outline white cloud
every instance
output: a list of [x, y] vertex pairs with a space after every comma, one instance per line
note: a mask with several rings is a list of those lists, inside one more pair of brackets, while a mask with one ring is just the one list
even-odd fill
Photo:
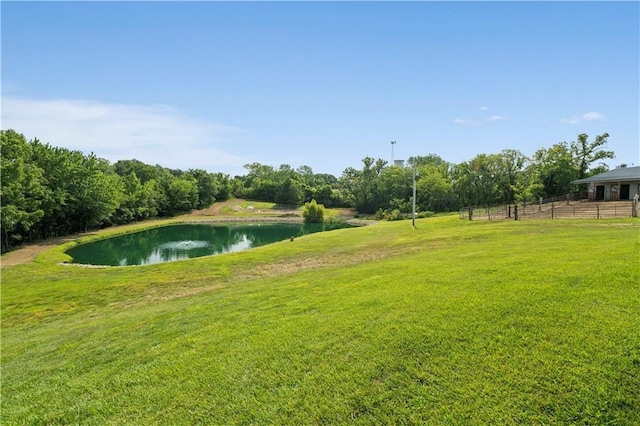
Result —
[[469, 119], [456, 119], [455, 118], [454, 123], [458, 124], [467, 125], [479, 125], [480, 123], [480, 122]]
[[604, 118], [605, 117], [601, 114], [596, 112], [588, 112], [582, 116], [583, 120], [587, 121], [596, 120], [603, 120]]
[[464, 125], [468, 125], [477, 126], [493, 122], [501, 121], [509, 119], [508, 117], [497, 115], [492, 115], [492, 116], [475, 120], [473, 119], [459, 119], [461, 118], [454, 119], [454, 123]]
[[483, 106], [478, 110], [483, 111], [487, 111], [488, 109], [489, 108], [485, 106]]
[[605, 117], [601, 114], [597, 112], [588, 112], [582, 115], [574, 115], [568, 118], [561, 118], [561, 122], [572, 124], [579, 124], [583, 122], [588, 121], [605, 120]]
[[248, 161], [221, 147], [230, 135], [242, 131], [231, 127], [195, 119], [167, 106], [147, 106], [103, 103], [95, 101], [62, 99], [42, 100], [12, 97], [4, 97], [2, 101], [2, 129], [12, 128], [29, 139], [37, 137], [41, 142], [87, 153], [93, 152], [97, 156], [113, 162], [128, 159], [137, 159], [145, 163], [178, 169], [201, 168], [214, 172], [240, 168]]

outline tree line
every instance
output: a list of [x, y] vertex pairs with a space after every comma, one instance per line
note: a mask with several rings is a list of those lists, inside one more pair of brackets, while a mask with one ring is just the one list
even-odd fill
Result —
[[278, 168], [260, 163], [245, 164], [246, 175], [232, 177], [222, 173], [212, 173], [201, 169], [175, 170], [134, 160], [120, 160], [113, 164], [92, 154], [51, 146], [36, 139], [29, 140], [11, 129], [1, 131], [0, 198], [2, 251], [23, 242], [157, 217], [164, 217], [208, 207], [215, 202], [235, 197], [298, 206], [313, 200], [326, 207], [353, 207], [361, 214], [392, 218], [411, 211], [414, 170], [417, 188], [416, 205], [420, 212], [441, 212], [454, 211], [464, 206], [524, 202], [565, 194], [577, 189], [571, 182], [606, 170], [607, 166], [600, 161], [614, 158], [614, 153], [606, 149], [608, 134], [604, 133], [589, 142], [587, 134], [579, 134], [576, 141], [556, 143], [549, 148], [542, 148], [529, 157], [516, 150], [507, 150], [494, 154], [479, 154], [472, 159], [458, 164], [448, 162], [435, 154], [411, 157], [405, 166], [390, 165], [383, 159], [363, 158], [361, 168], [348, 167], [339, 178], [327, 173], [315, 173], [308, 165], [295, 169], [285, 164]]
[[89, 229], [143, 220], [148, 218], [170, 216], [190, 210], [208, 207], [216, 200], [224, 200], [230, 196], [230, 180], [227, 175], [196, 169], [183, 171], [148, 165], [136, 160], [123, 160], [113, 164], [92, 154], [86, 155], [81, 152], [52, 146], [35, 139], [29, 141], [22, 135], [11, 129], [1, 132], [0, 195], [0, 209], [2, 244], [3, 252], [18, 243], [64, 235]]

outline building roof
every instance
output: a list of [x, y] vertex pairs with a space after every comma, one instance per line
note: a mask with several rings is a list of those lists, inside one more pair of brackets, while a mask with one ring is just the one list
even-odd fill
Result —
[[612, 182], [636, 180], [640, 180], [640, 166], [630, 167], [618, 168], [596, 175], [586, 178], [578, 180], [572, 182], [573, 184], [577, 184], [601, 182]]

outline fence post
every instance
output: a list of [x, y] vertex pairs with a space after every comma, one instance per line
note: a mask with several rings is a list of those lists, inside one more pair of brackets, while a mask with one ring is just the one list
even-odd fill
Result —
[[[508, 218], [511, 218], [511, 205], [509, 205], [508, 208]], [[516, 208], [517, 210], [517, 207]]]
[[568, 192], [566, 195], [566, 204], [569, 205], [570, 203], [570, 195]]
[[554, 219], [554, 202], [552, 202], [551, 205], [551, 219]]
[[473, 211], [471, 205], [469, 205], [468, 210], [468, 217], [471, 222], [472, 219]]
[[597, 204], [596, 207], [597, 215], [597, 219], [600, 219], [600, 217], [599, 204]]
[[518, 218], [518, 208], [517, 203], [514, 207], [514, 218], [517, 222]]

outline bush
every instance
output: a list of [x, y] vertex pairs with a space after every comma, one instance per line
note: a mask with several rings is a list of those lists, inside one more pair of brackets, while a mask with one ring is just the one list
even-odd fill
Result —
[[314, 198], [310, 203], [305, 203], [302, 215], [304, 219], [304, 222], [309, 223], [322, 223], [324, 220], [324, 207], [322, 204], [318, 205]]
[[375, 220], [381, 220], [392, 221], [405, 219], [406, 215], [402, 213], [399, 209], [379, 209], [375, 215]]

